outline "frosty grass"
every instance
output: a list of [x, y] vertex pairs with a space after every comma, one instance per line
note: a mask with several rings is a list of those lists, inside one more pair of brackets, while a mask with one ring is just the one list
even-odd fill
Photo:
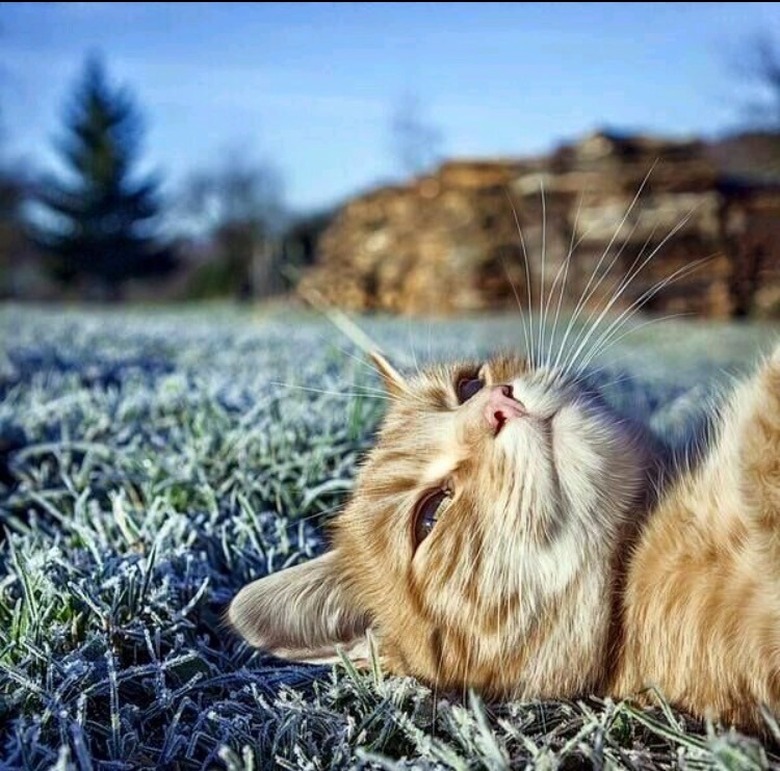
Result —
[[[229, 769], [428, 768], [764, 768], [779, 762], [776, 723], [769, 717], [764, 743], [681, 716], [663, 703], [649, 711], [597, 699], [558, 703], [485, 704], [473, 694], [436, 695], [415, 681], [353, 670], [346, 662], [333, 668], [285, 664], [244, 647], [222, 623], [226, 603], [245, 582], [313, 556], [323, 549], [323, 526], [344, 501], [385, 404], [370, 393], [379, 383], [356, 348], [327, 322], [311, 314], [282, 310], [259, 312], [210, 307], [112, 312], [7, 306], [0, 311], [0, 665], [0, 767], [34, 769], [225, 768]], [[714, 394], [780, 338], [778, 327], [671, 322], [636, 330], [593, 365], [593, 375], [615, 404], [642, 416], [674, 442], [693, 425]], [[361, 324], [402, 369], [447, 356], [474, 356], [523, 345], [519, 318], [515, 315], [459, 321], [361, 320]]]

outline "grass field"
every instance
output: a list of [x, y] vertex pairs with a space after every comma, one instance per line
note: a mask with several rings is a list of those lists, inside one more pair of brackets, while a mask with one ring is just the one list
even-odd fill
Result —
[[[316, 554], [323, 548], [323, 526], [348, 495], [360, 455], [369, 445], [384, 403], [360, 392], [377, 381], [353, 346], [326, 322], [311, 315], [282, 310], [242, 312], [218, 307], [113, 312], [5, 307], [0, 312], [0, 499], [3, 529], [0, 566], [0, 767], [32, 769], [226, 768], [230, 769], [427, 768], [764, 768], [780, 763], [778, 747], [693, 721], [663, 706], [649, 712], [595, 698], [571, 703], [485, 704], [470, 694], [437, 699], [417, 682], [339, 667], [306, 667], [285, 664], [242, 647], [220, 621], [228, 599], [247, 581]], [[639, 414], [673, 442], [684, 436], [714, 394], [780, 337], [778, 327], [671, 322], [639, 329], [593, 364], [593, 375], [616, 405]], [[482, 355], [498, 348], [521, 348], [523, 338], [518, 317], [500, 316], [454, 322], [371, 319], [361, 323], [403, 369], [446, 356]]]

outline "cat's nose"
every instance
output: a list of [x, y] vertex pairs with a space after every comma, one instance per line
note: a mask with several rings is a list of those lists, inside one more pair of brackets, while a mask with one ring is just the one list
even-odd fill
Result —
[[497, 434], [508, 420], [524, 416], [527, 412], [521, 402], [513, 398], [513, 392], [511, 384], [491, 386], [488, 390], [488, 397], [484, 407], [484, 416], [492, 430]]

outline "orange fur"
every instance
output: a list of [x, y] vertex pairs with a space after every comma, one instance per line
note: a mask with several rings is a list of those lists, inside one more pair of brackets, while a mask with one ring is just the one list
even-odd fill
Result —
[[721, 421], [718, 437], [701, 468], [678, 479], [652, 515], [630, 564], [622, 607], [625, 644], [610, 689], [618, 696], [631, 696], [646, 684], [656, 684], [670, 701], [692, 712], [757, 730], [762, 724], [759, 703], [780, 710], [780, 357], [777, 353], [755, 376], [736, 390]]
[[[523, 358], [499, 357], [488, 362], [437, 367], [406, 381], [380, 356], [377, 361], [393, 399], [375, 444], [363, 465], [351, 500], [334, 525], [332, 550], [307, 568], [292, 568], [286, 582], [273, 575], [245, 587], [229, 609], [233, 625], [253, 644], [306, 659], [307, 640], [313, 655], [322, 655], [323, 643], [360, 649], [358, 638], [369, 624], [377, 638], [382, 662], [390, 672], [411, 674], [441, 689], [474, 688], [492, 697], [563, 698], [592, 693], [642, 699], [641, 690], [653, 684], [680, 708], [754, 729], [761, 727], [759, 703], [780, 710], [780, 352], [737, 389], [723, 411], [715, 440], [695, 469], [670, 474], [664, 451], [646, 429], [618, 416], [566, 373], [531, 368]], [[526, 413], [493, 431], [489, 421], [490, 399], [499, 385], [507, 386]], [[445, 496], [429, 535], [415, 544], [415, 519], [433, 489]], [[483, 387], [460, 404], [458, 382], [479, 377]]]

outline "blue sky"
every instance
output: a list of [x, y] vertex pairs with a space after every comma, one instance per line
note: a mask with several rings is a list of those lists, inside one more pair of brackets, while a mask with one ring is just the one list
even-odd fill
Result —
[[64, 106], [88, 51], [102, 51], [112, 80], [131, 86], [147, 120], [145, 164], [163, 172], [171, 192], [188, 172], [213, 165], [227, 149], [240, 149], [249, 159], [272, 161], [284, 175], [287, 201], [298, 210], [324, 206], [398, 174], [398, 164], [390, 148], [389, 116], [405, 95], [414, 95], [423, 107], [424, 117], [440, 131], [445, 156], [520, 155], [542, 151], [602, 126], [676, 135], [715, 134], [736, 127], [744, 88], [733, 69], [747, 40], [760, 31], [770, 31], [780, 42], [780, 4], [771, 3], [5, 3], [0, 6], [0, 112], [4, 137], [3, 154], [41, 168], [53, 164], [52, 139], [57, 134]]

